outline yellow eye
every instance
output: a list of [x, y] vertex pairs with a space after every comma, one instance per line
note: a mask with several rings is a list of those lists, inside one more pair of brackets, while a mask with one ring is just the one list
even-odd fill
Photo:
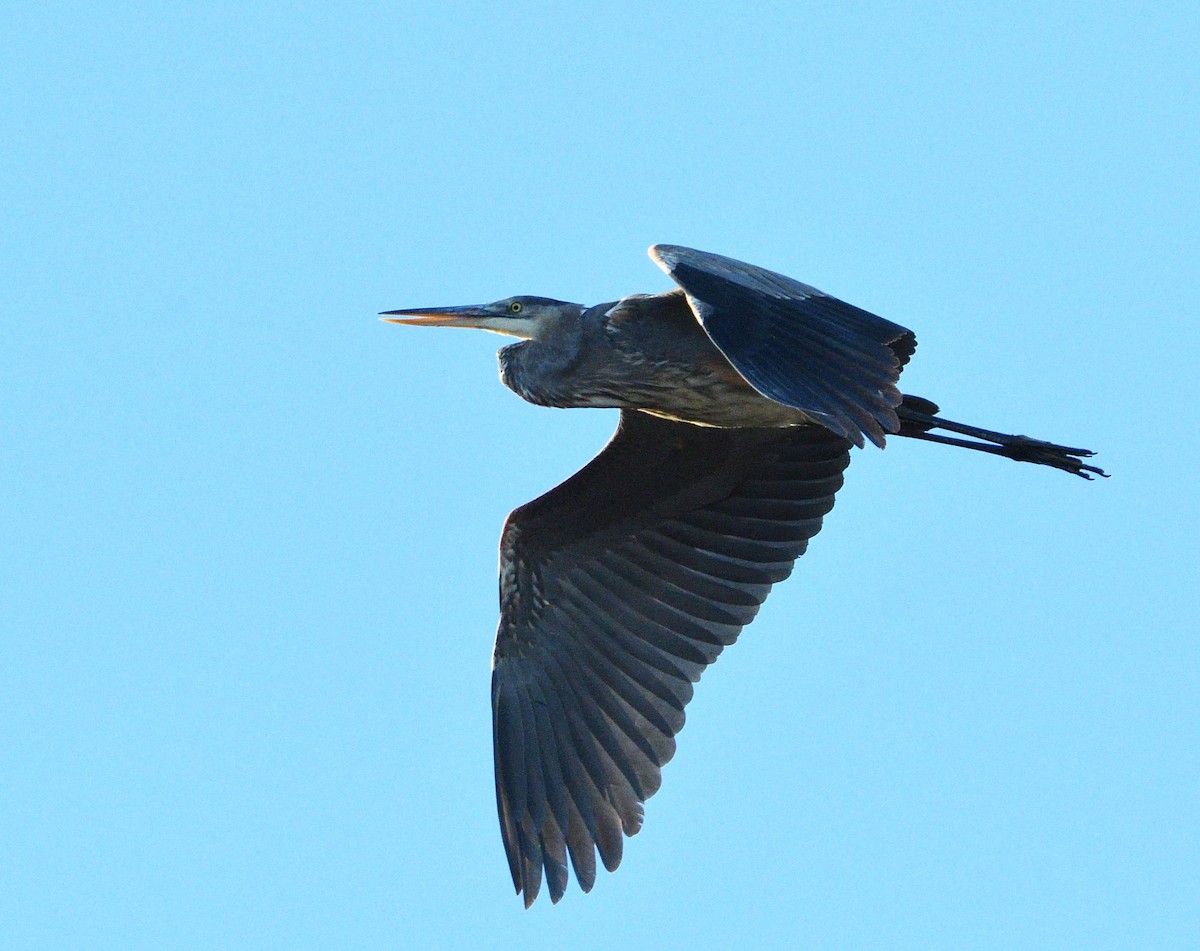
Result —
[[515, 301], [510, 303], [508, 309], [511, 314], [517, 314], [521, 312], [523, 308], [521, 303]]

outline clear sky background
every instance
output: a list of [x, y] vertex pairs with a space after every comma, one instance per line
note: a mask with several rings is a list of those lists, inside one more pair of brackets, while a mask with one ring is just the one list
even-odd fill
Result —
[[[0, 947], [6, 949], [439, 948], [1200, 948], [1197, 355], [1199, 17], [1191, 4], [553, 3], [222, 4], [14, 3], [4, 5], [0, 74]], [[512, 893], [494, 813], [488, 683], [496, 611], [495, 546], [505, 513], [577, 470], [611, 434], [615, 411], [550, 411], [526, 405], [496, 381], [493, 335], [394, 327], [374, 319], [385, 308], [487, 301], [520, 292], [591, 302], [670, 286], [643, 253], [653, 241], [693, 245], [775, 268], [915, 329], [922, 344], [903, 382], [954, 418], [1094, 448], [1113, 478], [1092, 484], [1049, 470], [906, 440], [857, 453], [835, 510], [794, 575], [700, 685], [675, 757], [619, 872], [525, 913]]]

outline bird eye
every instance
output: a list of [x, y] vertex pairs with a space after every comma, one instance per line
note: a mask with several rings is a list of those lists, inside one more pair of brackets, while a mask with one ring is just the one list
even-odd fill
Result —
[[508, 309], [511, 314], [517, 314], [521, 312], [523, 308], [521, 303], [514, 301], [509, 304]]

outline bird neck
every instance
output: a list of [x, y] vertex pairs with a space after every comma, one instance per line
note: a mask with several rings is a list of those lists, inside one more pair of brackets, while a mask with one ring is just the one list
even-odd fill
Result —
[[500, 377], [504, 385], [532, 404], [551, 406], [561, 405], [562, 385], [573, 361], [573, 355], [560, 345], [559, 340], [552, 343], [530, 339], [504, 347], [498, 353]]
[[582, 357], [587, 351], [584, 338], [588, 326], [578, 313], [544, 323], [538, 336], [503, 348], [498, 353], [500, 376], [503, 383], [523, 398], [538, 405], [555, 406], [587, 405], [576, 403], [571, 396], [577, 382]]

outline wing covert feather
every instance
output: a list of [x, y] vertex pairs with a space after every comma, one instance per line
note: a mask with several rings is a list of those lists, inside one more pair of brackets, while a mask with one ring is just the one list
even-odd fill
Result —
[[672, 245], [654, 245], [649, 256], [685, 291], [688, 303], [712, 341], [747, 382], [766, 397], [801, 410], [831, 430], [862, 446], [865, 437], [882, 447], [887, 433], [897, 432], [900, 425], [895, 409], [903, 399], [896, 385], [901, 370], [916, 349], [915, 335], [905, 328], [778, 273], [720, 255]]
[[786, 577], [831, 506], [849, 458], [849, 442], [821, 427], [728, 430], [699, 427], [625, 410], [614, 438], [590, 464], [562, 485], [509, 515], [501, 541], [501, 617], [493, 659], [492, 701], [497, 802], [503, 839], [516, 889], [531, 905], [544, 879], [555, 902], [565, 891], [567, 856], [584, 891], [594, 884], [597, 851], [609, 871], [620, 863], [623, 837], [640, 829], [644, 803], [661, 785], [661, 768], [671, 759], [695, 681], [755, 615], [772, 584]]

